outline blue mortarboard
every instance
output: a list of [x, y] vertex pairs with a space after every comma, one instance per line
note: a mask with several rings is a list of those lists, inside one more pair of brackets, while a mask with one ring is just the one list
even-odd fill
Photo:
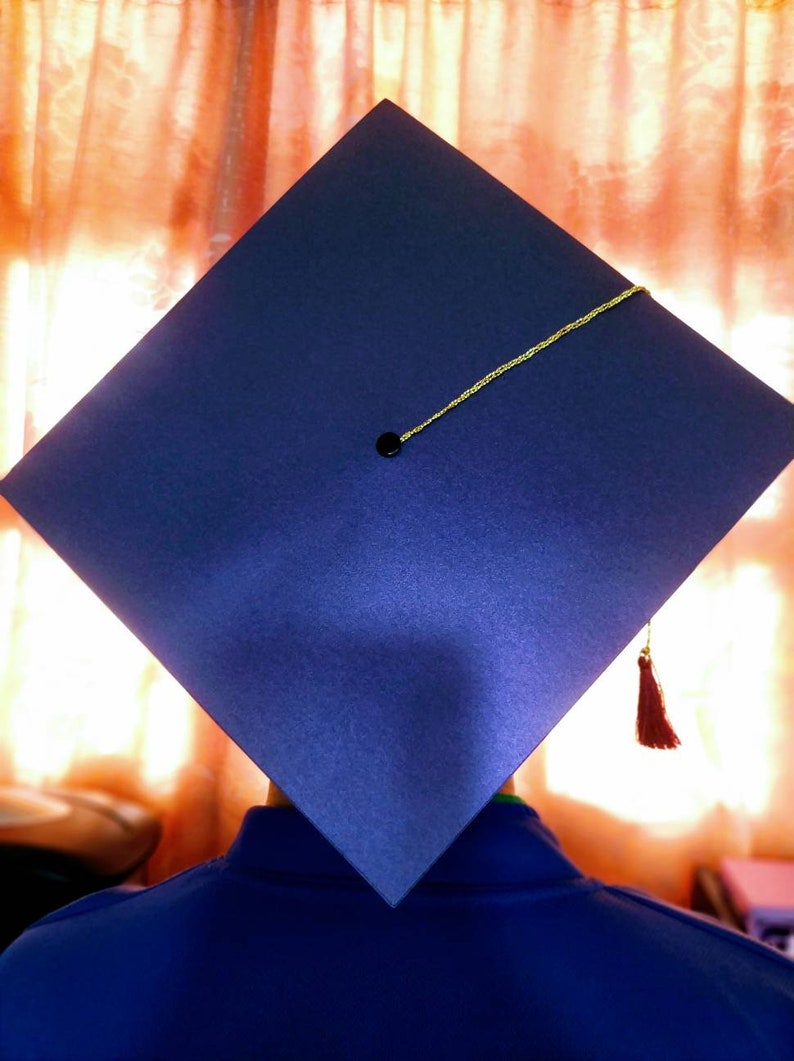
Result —
[[[788, 403], [639, 291], [588, 318], [631, 287], [630, 282], [399, 108], [384, 101], [317, 163], [168, 314], [4, 479], [2, 493], [390, 903], [398, 901], [794, 455], [794, 411]], [[487, 385], [409, 439], [404, 436], [496, 368], [583, 317], [582, 325]]]

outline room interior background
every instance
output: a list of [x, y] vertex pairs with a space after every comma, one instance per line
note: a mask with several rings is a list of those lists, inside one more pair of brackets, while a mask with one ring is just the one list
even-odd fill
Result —
[[[380, 98], [389, 97], [452, 142], [780, 392], [794, 396], [794, 3], [778, 0], [175, 0], [9, 0], [0, 23], [0, 472], [4, 471], [131, 347], [280, 194]], [[653, 620], [654, 653], [682, 748], [654, 753], [633, 743], [639, 635], [520, 770], [519, 790], [546, 818], [573, 857], [594, 874], [685, 902], [692, 867], [728, 853], [794, 857], [794, 624], [794, 469], [787, 471]], [[0, 783], [90, 785], [140, 799], [163, 816], [166, 836], [150, 870], [156, 880], [227, 847], [247, 806], [264, 799], [268, 781], [7, 506], [0, 511]]]

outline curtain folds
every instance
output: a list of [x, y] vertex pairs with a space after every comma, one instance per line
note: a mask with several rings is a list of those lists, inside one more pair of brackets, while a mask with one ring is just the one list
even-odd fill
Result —
[[[10, 467], [338, 137], [384, 95], [402, 105], [607, 259], [768, 383], [794, 399], [794, 2], [773, 0], [249, 0], [10, 0], [0, 27], [0, 472]], [[792, 611], [794, 477], [790, 469], [706, 560], [654, 621], [654, 653], [683, 748], [677, 753], [652, 753], [633, 744], [637, 639], [522, 768], [518, 783], [587, 870], [682, 902], [693, 865], [731, 852], [794, 856]], [[268, 782], [7, 507], [0, 510], [0, 782], [91, 784], [143, 799], [165, 816], [166, 838], [152, 869], [158, 878], [220, 851], [229, 841], [246, 806], [263, 798]]]

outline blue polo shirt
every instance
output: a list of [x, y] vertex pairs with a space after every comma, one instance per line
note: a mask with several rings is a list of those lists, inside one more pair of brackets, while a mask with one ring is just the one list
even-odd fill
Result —
[[395, 910], [389, 907], [297, 810], [290, 808], [252, 808], [228, 854], [144, 890], [114, 889], [86, 898], [38, 922], [0, 957], [0, 1056], [7, 1061], [140, 1061], [277, 1059], [281, 1061], [530, 1061], [657, 1061], [758, 1061], [794, 1058], [794, 961], [731, 931], [651, 898], [586, 877], [568, 860], [534, 811], [515, 798], [491, 801]]

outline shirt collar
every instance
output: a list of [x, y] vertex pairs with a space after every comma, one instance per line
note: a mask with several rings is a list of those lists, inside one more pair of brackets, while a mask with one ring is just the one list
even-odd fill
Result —
[[[471, 822], [415, 886], [420, 889], [438, 886], [466, 887], [551, 885], [563, 881], [582, 878], [580, 871], [563, 854], [555, 837], [540, 820], [535, 811], [518, 798], [499, 794]], [[226, 865], [234, 870], [275, 877], [310, 878], [318, 883], [327, 878], [356, 882], [369, 888], [354, 868], [297, 809], [290, 807], [268, 807], [256, 806], [247, 812], [239, 833], [226, 856]]]

